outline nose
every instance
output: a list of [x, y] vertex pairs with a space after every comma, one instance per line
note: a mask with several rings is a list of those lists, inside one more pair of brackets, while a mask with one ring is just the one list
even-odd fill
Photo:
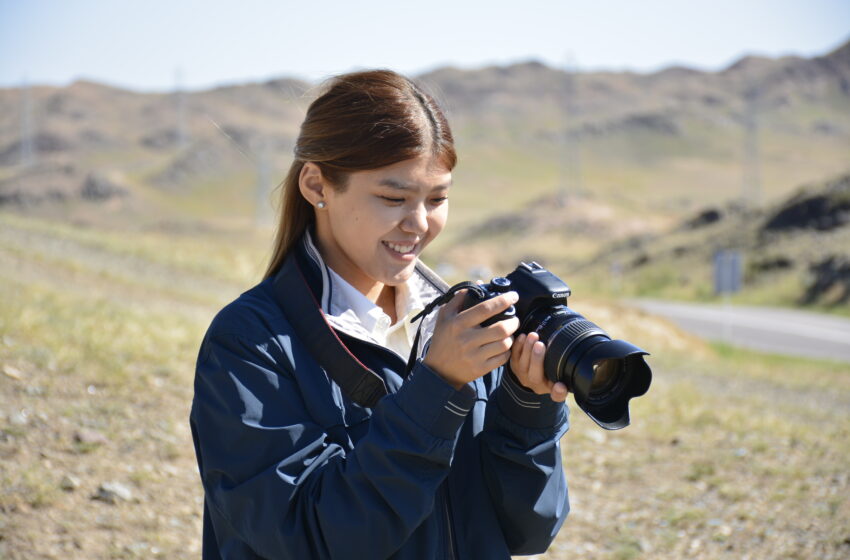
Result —
[[401, 225], [402, 229], [407, 232], [419, 235], [423, 235], [428, 231], [427, 210], [422, 204], [418, 204], [406, 215]]

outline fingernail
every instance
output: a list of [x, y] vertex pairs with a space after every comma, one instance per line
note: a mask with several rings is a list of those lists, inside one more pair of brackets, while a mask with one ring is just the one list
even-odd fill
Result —
[[518, 302], [519, 298], [518, 292], [512, 291], [507, 293], [508, 297], [509, 300], [512, 304]]
[[545, 345], [539, 341], [534, 344], [533, 350], [535, 354], [539, 355], [544, 353], [545, 349]]

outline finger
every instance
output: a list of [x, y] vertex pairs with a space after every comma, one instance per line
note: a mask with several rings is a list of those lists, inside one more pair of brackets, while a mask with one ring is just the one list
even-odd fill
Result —
[[509, 319], [505, 319], [483, 328], [479, 331], [478, 335], [482, 344], [497, 341], [510, 336], [519, 328], [519, 320], [514, 317]]
[[543, 364], [545, 352], [545, 344], [539, 341], [535, 341], [532, 346], [531, 357], [528, 369], [528, 380], [531, 386], [541, 386], [548, 385], [543, 370]]
[[566, 399], [568, 394], [568, 390], [565, 384], [560, 382], [556, 382], [552, 387], [550, 395], [554, 402], [564, 402]]
[[522, 358], [519, 360], [518, 367], [514, 369], [514, 373], [523, 377], [524, 379], [527, 375], [531, 358], [533, 344], [537, 341], [538, 335], [534, 332], [527, 335], [523, 342]]
[[467, 290], [466, 289], [457, 291], [448, 302], [441, 307], [438, 314], [438, 318], [452, 318], [460, 312], [465, 299]]
[[540, 337], [536, 332], [530, 332], [525, 340], [523, 351], [523, 361], [521, 365], [522, 369], [521, 372], [524, 379], [528, 380], [528, 369], [531, 365], [531, 360], [532, 350], [534, 347], [534, 343], [538, 341]]
[[539, 334], [536, 332], [531, 332], [527, 338], [525, 345], [525, 349], [526, 361], [524, 365], [523, 373], [527, 375], [531, 365], [531, 361], [533, 356], [533, 350], [534, 346], [539, 340]]
[[484, 321], [505, 310], [518, 301], [518, 294], [515, 292], [508, 292], [479, 303], [459, 313], [458, 317], [466, 327], [470, 327], [481, 324]]
[[494, 356], [507, 352], [510, 354], [510, 351], [514, 343], [513, 337], [506, 337], [497, 341], [496, 341], [481, 345], [478, 352], [483, 359], [488, 359]]
[[507, 362], [510, 357], [510, 350], [487, 359], [484, 363], [487, 372], [491, 371], [503, 365]]
[[511, 367], [515, 370], [518, 366], [522, 357], [524, 347], [524, 343], [527, 335], [523, 333], [517, 336], [514, 341], [511, 351]]

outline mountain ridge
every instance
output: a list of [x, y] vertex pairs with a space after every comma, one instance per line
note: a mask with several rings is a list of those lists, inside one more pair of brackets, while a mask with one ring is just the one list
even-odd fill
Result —
[[[762, 150], [764, 199], [785, 195], [802, 182], [821, 179], [843, 171], [850, 146], [850, 40], [823, 55], [811, 58], [787, 57], [772, 59], [745, 57], [714, 73], [674, 65], [648, 74], [629, 72], [565, 72], [534, 60], [470, 70], [442, 67], [414, 77], [447, 108], [461, 156], [457, 174], [456, 215], [465, 229], [506, 210], [492, 205], [499, 202], [516, 208], [566, 190], [580, 197], [592, 193], [596, 202], [612, 206], [614, 213], [637, 210], [664, 222], [663, 213], [679, 216], [739, 196], [743, 139], [749, 117], [746, 92], [757, 84], [756, 109]], [[98, 210], [83, 195], [88, 176], [109, 177], [116, 188], [102, 191], [124, 193], [110, 206], [110, 212], [160, 212], [168, 219], [223, 220], [248, 226], [256, 219], [255, 199], [269, 194], [251, 193], [265, 172], [267, 192], [284, 176], [303, 114], [319, 86], [284, 76], [256, 82], [226, 84], [200, 91], [141, 93], [80, 79], [67, 86], [0, 89], [0, 201], [0, 208], [98, 222]], [[29, 126], [29, 143], [21, 135]]]

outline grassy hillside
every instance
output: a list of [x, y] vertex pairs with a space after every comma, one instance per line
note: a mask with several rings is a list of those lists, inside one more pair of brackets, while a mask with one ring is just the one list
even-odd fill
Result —
[[850, 316], [850, 175], [841, 175], [829, 181], [803, 185], [789, 198], [762, 209], [749, 209], [733, 204], [707, 208], [664, 232], [610, 245], [575, 269], [575, 277], [579, 285], [592, 285], [596, 293], [632, 297], [637, 296], [695, 300], [716, 300], [713, 282], [714, 255], [721, 250], [736, 250], [743, 256], [743, 289], [731, 298], [733, 302], [791, 307], [800, 305]]

